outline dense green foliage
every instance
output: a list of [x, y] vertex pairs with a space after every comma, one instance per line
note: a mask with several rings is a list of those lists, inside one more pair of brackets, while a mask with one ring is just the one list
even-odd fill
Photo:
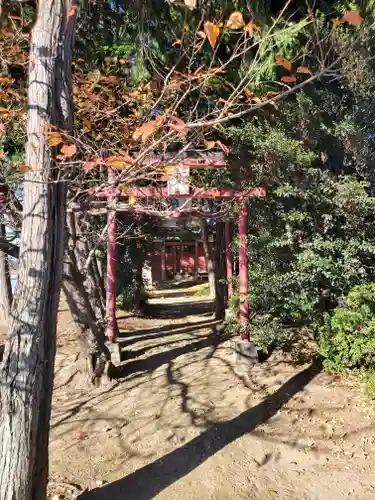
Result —
[[321, 328], [319, 337], [321, 354], [326, 358], [324, 366], [333, 371], [342, 371], [362, 368], [375, 369], [375, 284], [371, 283], [356, 286], [351, 289], [343, 305], [335, 309], [332, 315], [326, 314], [324, 324]]

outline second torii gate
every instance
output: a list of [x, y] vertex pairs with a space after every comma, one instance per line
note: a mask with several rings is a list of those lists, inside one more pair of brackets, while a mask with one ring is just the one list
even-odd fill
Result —
[[[250, 340], [247, 326], [249, 313], [248, 308], [248, 267], [247, 244], [247, 220], [248, 214], [246, 204], [247, 199], [251, 197], [265, 197], [265, 190], [261, 188], [253, 188], [246, 191], [237, 191], [230, 189], [212, 188], [214, 189], [193, 188], [189, 194], [169, 194], [167, 188], [153, 187], [137, 187], [124, 189], [118, 194], [113, 187], [94, 193], [96, 197], [112, 200], [116, 197], [123, 198], [135, 197], [140, 199], [145, 198], [205, 198], [234, 199], [240, 202], [241, 206], [238, 229], [239, 237], [239, 277], [240, 309], [241, 341], [246, 343]], [[116, 213], [113, 213], [108, 229], [107, 281], [107, 301], [106, 305], [107, 321], [107, 337], [110, 342], [115, 342], [118, 330], [116, 317], [117, 263], [117, 220]], [[232, 295], [232, 263], [230, 233], [229, 223], [226, 223], [225, 233], [226, 239], [226, 253], [228, 288], [228, 294]], [[218, 214], [203, 214], [196, 211], [171, 211], [166, 214], [170, 217], [200, 217], [215, 218]], [[143, 209], [134, 207], [130, 212], [136, 215], [144, 213]]]

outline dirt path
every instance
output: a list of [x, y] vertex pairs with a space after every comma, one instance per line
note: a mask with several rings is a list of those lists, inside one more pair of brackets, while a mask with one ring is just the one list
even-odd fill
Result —
[[67, 325], [67, 313], [62, 311], [60, 324], [66, 326], [60, 334], [57, 359], [51, 442], [51, 472], [90, 489], [86, 497], [90, 500], [145, 500], [155, 498], [163, 500], [240, 499], [336, 500], [344, 498], [363, 500], [375, 499], [375, 415], [357, 387], [323, 373], [313, 364], [298, 366], [276, 354], [264, 363], [254, 366], [248, 378], [239, 376], [233, 366], [229, 343], [218, 345], [212, 342], [210, 327], [213, 323], [209, 303], [203, 299], [176, 289], [160, 293], [154, 301], [163, 308], [157, 318], [148, 319], [126, 318], [120, 320], [125, 362], [121, 381], [93, 389], [85, 386], [82, 361], [74, 332]]

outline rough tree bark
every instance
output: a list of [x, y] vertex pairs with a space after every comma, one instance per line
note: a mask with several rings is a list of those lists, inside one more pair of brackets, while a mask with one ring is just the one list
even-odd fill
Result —
[[102, 318], [102, 313], [92, 290], [93, 280], [89, 270], [82, 274], [79, 261], [88, 256], [88, 252], [81, 253], [84, 251], [80, 243], [83, 239], [83, 235], [78, 231], [79, 223], [74, 213], [70, 212], [67, 217], [69, 234], [68, 247], [64, 268], [64, 277], [62, 287], [65, 296], [74, 322], [82, 340], [87, 359], [87, 364], [89, 376], [92, 383], [98, 382], [105, 370], [108, 361], [108, 376], [112, 366], [110, 362], [110, 352], [106, 345], [105, 324]]
[[209, 245], [208, 236], [207, 223], [205, 219], [200, 219], [201, 236], [203, 244], [204, 252], [207, 268], [210, 296], [213, 300], [215, 297], [215, 277], [213, 265]]
[[[12, 290], [10, 276], [9, 266], [8, 255], [0, 249], [0, 323], [7, 325], [8, 323], [9, 313], [12, 301]], [[0, 223], [0, 238], [5, 240], [6, 236], [5, 225]]]
[[220, 221], [217, 221], [216, 226], [215, 253], [215, 264], [214, 268], [215, 278], [215, 318], [220, 320], [225, 318], [225, 313], [227, 298], [227, 287], [225, 282], [226, 274], [226, 252], [225, 241], [224, 222]]
[[0, 440], [2, 451], [0, 458], [0, 500], [45, 500], [48, 475], [48, 444], [56, 337], [57, 314], [61, 284], [65, 229], [65, 188], [63, 183], [49, 182], [58, 180], [59, 171], [54, 167], [53, 152], [47, 143], [47, 136], [41, 132], [46, 131], [50, 124], [67, 127], [72, 113], [70, 85], [74, 16], [67, 17], [72, 3], [65, 0], [40, 0], [38, 15], [32, 34], [29, 70], [28, 111], [26, 160], [31, 169], [25, 176], [22, 230], [21, 232], [18, 283], [11, 311], [11, 317], [0, 376]]

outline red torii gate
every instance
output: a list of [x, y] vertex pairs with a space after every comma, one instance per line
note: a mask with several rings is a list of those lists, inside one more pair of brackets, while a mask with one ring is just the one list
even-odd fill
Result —
[[[245, 191], [240, 191], [224, 188], [192, 188], [188, 194], [170, 194], [167, 187], [132, 187], [119, 190], [117, 186], [113, 186], [114, 177], [113, 170], [109, 168], [109, 180], [111, 185], [107, 188], [100, 191], [94, 190], [93, 195], [98, 198], [103, 198], [109, 201], [122, 198], [134, 197], [139, 199], [146, 198], [185, 198], [202, 199], [206, 198], [237, 199], [241, 204], [238, 232], [239, 230], [239, 278], [240, 308], [241, 342], [250, 342], [249, 333], [247, 328], [249, 315], [248, 306], [248, 268], [247, 245], [247, 220], [248, 214], [246, 204], [247, 199], [251, 197], [266, 197], [265, 188], [256, 187]], [[107, 327], [107, 336], [109, 341], [115, 343], [118, 330], [116, 314], [116, 298], [117, 282], [116, 278], [117, 264], [117, 219], [116, 210], [110, 220], [108, 229], [107, 264], [107, 298], [106, 305]], [[226, 265], [228, 285], [228, 296], [232, 296], [232, 259], [229, 221], [225, 223], [226, 251]], [[226, 168], [226, 162], [201, 161], [196, 159], [186, 158], [181, 162], [188, 168]], [[218, 214], [207, 213], [203, 214], [193, 210], [188, 211], [171, 211], [165, 213], [170, 217], [194, 217], [215, 218]], [[150, 213], [141, 208], [133, 207], [127, 211], [136, 214]]]

